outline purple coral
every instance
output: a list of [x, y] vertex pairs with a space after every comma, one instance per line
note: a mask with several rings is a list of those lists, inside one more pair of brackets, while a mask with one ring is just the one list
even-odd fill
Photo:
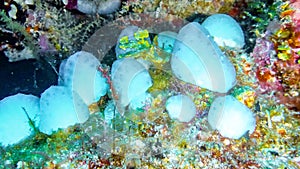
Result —
[[264, 67], [270, 65], [271, 65], [271, 56], [275, 54], [274, 47], [273, 43], [265, 38], [258, 38], [256, 41], [256, 45], [253, 51], [252, 55], [255, 60], [255, 63], [257, 63], [259, 67]]
[[67, 2], [66, 8], [71, 10], [72, 9], [77, 9], [77, 0], [68, 0], [68, 4]]

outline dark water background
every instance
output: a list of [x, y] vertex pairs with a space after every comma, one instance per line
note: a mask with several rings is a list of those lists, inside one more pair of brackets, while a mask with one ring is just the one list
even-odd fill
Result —
[[34, 59], [25, 60], [14, 62], [9, 62], [7, 57], [5, 56], [3, 52], [0, 52], [0, 100], [8, 96], [13, 95], [19, 93], [27, 94], [31, 94], [40, 97], [40, 94], [51, 85], [57, 84], [57, 76], [55, 72], [50, 65], [42, 61], [38, 61]]

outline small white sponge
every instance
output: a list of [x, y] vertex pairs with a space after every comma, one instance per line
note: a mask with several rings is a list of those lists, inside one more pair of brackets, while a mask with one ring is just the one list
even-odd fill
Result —
[[[33, 125], [39, 125], [39, 98], [37, 96], [21, 94], [20, 93], [15, 95], [7, 97], [0, 101], [0, 117], [1, 121], [0, 126], [0, 143], [5, 146], [12, 144], [14, 144], [27, 137], [32, 133], [32, 126], [30, 126], [29, 118], [36, 123]], [[26, 116], [26, 111], [29, 117]]]
[[[140, 96], [144, 94], [148, 89], [148, 88], [152, 86], [152, 80], [150, 75], [146, 68], [145, 68], [143, 64], [132, 58], [123, 58], [118, 60], [117, 60], [113, 63], [111, 71], [111, 74], [113, 86], [118, 96], [118, 100], [114, 100], [117, 102], [118, 106], [118, 110], [122, 115], [124, 112], [123, 108], [124, 109], [131, 101]], [[131, 105], [132, 107], [136, 107], [135, 105]]]
[[244, 34], [240, 26], [231, 16], [224, 14], [214, 14], [207, 18], [202, 24], [202, 26], [206, 28], [210, 34], [210, 35], [214, 37], [214, 41], [220, 46], [227, 46], [235, 48], [241, 48], [243, 47], [245, 43]]
[[82, 123], [86, 121], [89, 116], [89, 112], [88, 107], [83, 101], [77, 93], [70, 91], [67, 87], [61, 86], [52, 86], [45, 90], [42, 94], [40, 100], [40, 106], [41, 110], [40, 119], [41, 119], [39, 127], [40, 131], [50, 135], [54, 131], [60, 128], [66, 128], [71, 125], [78, 123]]
[[71, 90], [77, 92], [86, 104], [89, 105], [99, 100], [101, 96], [105, 95], [108, 89], [108, 84], [106, 83], [106, 79], [101, 75], [103, 74], [96, 69], [100, 64], [97, 58], [90, 53], [81, 51], [72, 55], [66, 60], [61, 63], [59, 71], [59, 77], [58, 84], [60, 85], [67, 86]]
[[218, 130], [222, 136], [235, 139], [239, 139], [241, 137], [248, 131], [250, 132], [248, 133], [253, 133], [255, 129], [256, 125], [255, 117], [254, 116], [251, 110], [246, 106], [230, 95], [226, 95], [228, 96], [219, 97], [214, 100], [210, 108], [208, 116], [208, 121], [212, 128]]
[[168, 112], [171, 119], [177, 120], [181, 122], [188, 122], [195, 116], [196, 112], [196, 108], [194, 103], [188, 96], [184, 95], [177, 95], [169, 98], [168, 99], [166, 102], [166, 109]]

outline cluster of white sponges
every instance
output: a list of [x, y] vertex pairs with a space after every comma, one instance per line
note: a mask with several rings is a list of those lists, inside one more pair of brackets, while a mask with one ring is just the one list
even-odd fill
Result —
[[[85, 122], [89, 117], [88, 105], [99, 100], [101, 96], [105, 95], [108, 89], [108, 85], [105, 79], [97, 69], [100, 63], [92, 54], [85, 52], [77, 52], [61, 63], [59, 74], [58, 86], [51, 86], [43, 93], [40, 98], [30, 95], [19, 94], [8, 97], [0, 101], [0, 118], [2, 121], [0, 124], [0, 144], [7, 145], [16, 143], [30, 135], [32, 131], [32, 127], [36, 126], [44, 133], [49, 134], [60, 128], [65, 128], [73, 124]], [[217, 14], [210, 17], [201, 25], [195, 22], [190, 23], [183, 27], [178, 33], [168, 32], [163, 32], [158, 35], [158, 45], [167, 52], [172, 53], [171, 64], [173, 74], [181, 80], [215, 92], [226, 93], [236, 84], [236, 73], [232, 64], [219, 48], [218, 46], [228, 46], [234, 48], [242, 48], [244, 44], [244, 36], [242, 31], [238, 24], [229, 16], [222, 14]], [[134, 109], [142, 108], [152, 96], [147, 92], [148, 88], [152, 86], [152, 80], [148, 71], [148, 63], [130, 58], [123, 58], [114, 62], [111, 74], [113, 87], [118, 97], [114, 100], [115, 105], [120, 113], [123, 114], [128, 106]], [[223, 136], [236, 139], [240, 138], [246, 131], [253, 132], [255, 128], [255, 119], [252, 112], [248, 108], [233, 97], [229, 96], [219, 97], [215, 99], [209, 111], [208, 120], [213, 129], [217, 129]], [[169, 98], [166, 103], [166, 109], [172, 119], [182, 122], [188, 122], [192, 120], [196, 113], [195, 103], [187, 96], [180, 94]], [[78, 1], [78, 9], [83, 8], [82, 11], [89, 7], [93, 7], [92, 12], [102, 13], [98, 5], [97, 10], [92, 6], [88, 4], [82, 4], [83, 1]], [[132, 36], [137, 27], [130, 27], [122, 33], [128, 36]], [[107, 1], [109, 6], [118, 6], [120, 1]], [[104, 120], [109, 121], [113, 118], [111, 113], [105, 113], [108, 115]], [[105, 111], [107, 112], [114, 110], [112, 104]], [[116, 53], [123, 52], [116, 49]]]
[[59, 73], [58, 86], [52, 86], [45, 91], [41, 96], [40, 102], [41, 112], [40, 116], [41, 118], [41, 123], [39, 126], [40, 131], [45, 133], [50, 134], [59, 128], [65, 128], [71, 125], [78, 123], [83, 123], [88, 119], [89, 115], [88, 105], [98, 101], [101, 96], [105, 95], [108, 89], [108, 85], [105, 78], [103, 78], [101, 72], [98, 71], [97, 68], [100, 64], [97, 58], [88, 52], [81, 51], [72, 55], [60, 65]]
[[[207, 18], [201, 26], [198, 22], [193, 22], [186, 25], [177, 33], [168, 31], [159, 33], [157, 38], [158, 46], [167, 52], [172, 54], [171, 63], [172, 72], [178, 79], [207, 89], [211, 91], [225, 94], [236, 85], [236, 72], [234, 66], [218, 46], [225, 46], [238, 49], [244, 47], [244, 35], [241, 28], [235, 20], [228, 15], [220, 14], [216, 14]], [[151, 78], [147, 70], [147, 62], [141, 62], [133, 58], [122, 59], [116, 58], [120, 60], [115, 61], [112, 67], [112, 79], [113, 85], [119, 97], [115, 101], [117, 105], [118, 111], [122, 114], [129, 105], [136, 104], [135, 100], [139, 100], [141, 106], [145, 105], [147, 98], [151, 98], [151, 96], [146, 97], [148, 88], [152, 85]], [[213, 129], [217, 129], [224, 136], [237, 139], [248, 131], [253, 132], [255, 127], [255, 120], [253, 114], [248, 108], [233, 97], [229, 96], [216, 98], [211, 107], [209, 113], [208, 120]], [[181, 122], [188, 122], [192, 120], [196, 114], [196, 107], [191, 98], [185, 95], [180, 94], [168, 98], [165, 105], [170, 117], [174, 120]], [[140, 29], [134, 26], [130, 26], [123, 30], [119, 38], [125, 36], [132, 40], [134, 33]], [[116, 51], [117, 55], [126, 53], [131, 51], [121, 49], [117, 43]], [[235, 126], [240, 125], [240, 127]]]
[[60, 128], [64, 128], [77, 123], [83, 123], [88, 119], [89, 115], [88, 105], [99, 100], [101, 96], [105, 95], [108, 89], [108, 85], [105, 78], [103, 78], [101, 72], [97, 71], [97, 67], [101, 64], [92, 54], [85, 52], [77, 52], [61, 63], [59, 74], [58, 86], [51, 86], [42, 93], [40, 98], [31, 95], [17, 94], [13, 96], [10, 96], [0, 101], [0, 118], [2, 121], [0, 124], [0, 143], [5, 146], [7, 145], [16, 143], [30, 135], [32, 131], [33, 127], [37, 127], [42, 133], [50, 134]]
[[[171, 62], [172, 72], [178, 79], [218, 93], [227, 93], [236, 83], [236, 73], [233, 65], [220, 49], [219, 46], [226, 46], [232, 48], [242, 48], [245, 44], [244, 39], [244, 35], [241, 28], [235, 20], [229, 16], [224, 14], [216, 14], [207, 18], [201, 25], [197, 22], [193, 22], [186, 25], [180, 30], [174, 42], [174, 35], [164, 39], [168, 41], [168, 43], [174, 43], [173, 48]], [[208, 121], [212, 128], [218, 130], [220, 134], [226, 137], [237, 139], [239, 138], [248, 131], [251, 133], [254, 131], [256, 125], [254, 116], [250, 109], [230, 95], [223, 97], [219, 97], [215, 99], [210, 108], [208, 116]], [[182, 106], [183, 98], [189, 99], [190, 98], [174, 96], [167, 101], [167, 110], [171, 118], [181, 121], [188, 121], [185, 119], [192, 119], [195, 113], [191, 113], [194, 105], [186, 103]]]

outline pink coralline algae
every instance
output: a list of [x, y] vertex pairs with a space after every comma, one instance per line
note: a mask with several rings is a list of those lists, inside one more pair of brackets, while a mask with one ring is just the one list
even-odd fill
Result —
[[293, 13], [291, 15], [292, 22], [294, 23], [297, 30], [298, 31], [300, 31], [300, 1], [296, 0], [291, 0], [290, 8], [291, 7], [293, 11]]
[[275, 54], [274, 51], [274, 46], [272, 42], [266, 38], [258, 38], [256, 41], [256, 45], [254, 49], [252, 54], [255, 59], [255, 62], [261, 67], [265, 67], [267, 65], [271, 65], [271, 59], [270, 61], [271, 55]]
[[259, 82], [260, 87], [263, 93], [264, 92], [269, 92], [273, 90], [278, 90], [282, 91], [282, 86], [279, 82], [277, 78], [275, 77], [276, 73], [273, 69], [275, 65], [274, 62], [275, 60], [270, 58], [273, 58], [275, 54], [274, 45], [271, 41], [267, 39], [269, 37], [261, 37], [263, 38], [258, 38], [256, 41], [256, 45], [253, 51], [252, 55], [256, 63], [256, 68], [257, 66], [256, 72], [256, 76]]
[[67, 9], [76, 9], [77, 7], [77, 0], [68, 0], [68, 2], [66, 6]]
[[39, 45], [42, 51], [46, 51], [50, 49], [50, 45], [49, 47], [50, 44], [48, 39], [46, 35], [44, 35], [44, 34], [40, 36], [39, 39]]
[[273, 33], [270, 33], [270, 31], [266, 31], [265, 35], [264, 35], [256, 40], [256, 45], [253, 51], [252, 55], [255, 61], [256, 65], [256, 76], [258, 80], [259, 85], [262, 92], [274, 92], [275, 96], [278, 98], [279, 102], [285, 104], [289, 108], [293, 110], [299, 111], [300, 109], [300, 37], [300, 2], [298, 1], [291, 2], [284, 10], [281, 14], [281, 23], [279, 29]]

